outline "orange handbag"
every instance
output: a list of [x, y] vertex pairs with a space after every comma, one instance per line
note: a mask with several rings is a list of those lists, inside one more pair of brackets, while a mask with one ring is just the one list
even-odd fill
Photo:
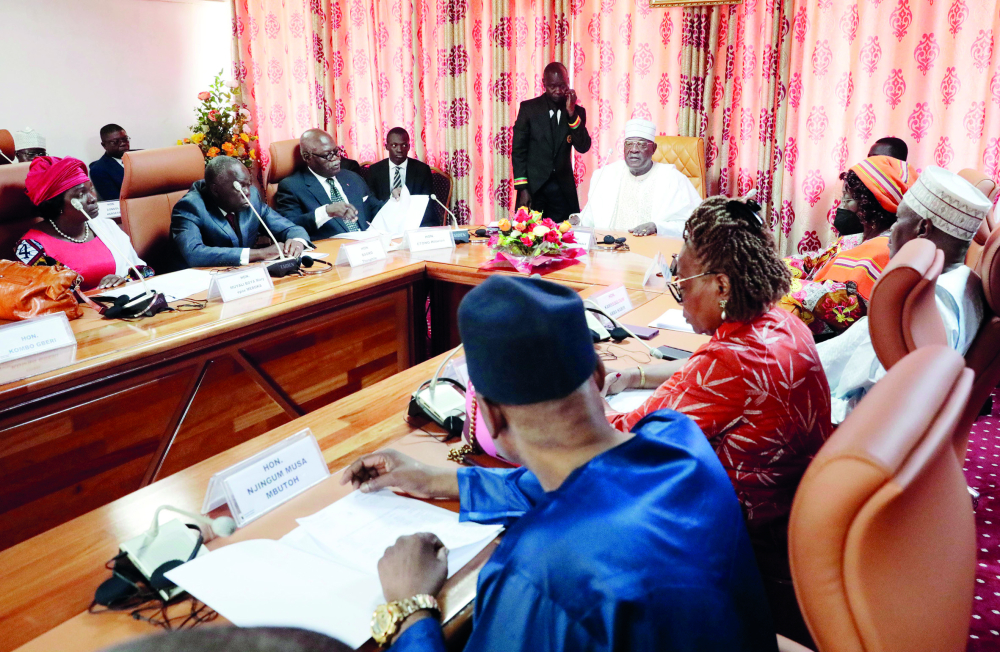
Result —
[[7, 260], [0, 260], [0, 320], [21, 320], [63, 311], [70, 320], [80, 317], [82, 312], [73, 291], [79, 275], [74, 271], [60, 264], [53, 266], [28, 266], [21, 263]]

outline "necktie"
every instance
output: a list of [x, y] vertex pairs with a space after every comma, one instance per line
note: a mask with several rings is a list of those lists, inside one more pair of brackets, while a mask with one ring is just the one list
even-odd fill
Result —
[[243, 242], [241, 232], [239, 227], [239, 223], [238, 218], [236, 214], [230, 212], [226, 214], [226, 218], [228, 222], [232, 228], [236, 236], [239, 248], [243, 248]]
[[[332, 203], [336, 203], [345, 202], [345, 200], [339, 191], [332, 177], [331, 177], [327, 179], [327, 181], [330, 188], [330, 195]], [[349, 231], [360, 231], [356, 220], [341, 219]]]
[[402, 186], [401, 173], [401, 166], [395, 166], [394, 179], [393, 178], [392, 190], [396, 190]]

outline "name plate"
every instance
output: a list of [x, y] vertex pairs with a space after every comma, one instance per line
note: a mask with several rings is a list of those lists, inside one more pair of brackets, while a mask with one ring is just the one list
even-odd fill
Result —
[[593, 295], [589, 299], [602, 308], [604, 312], [611, 317], [616, 318], [632, 310], [633, 306], [629, 297], [627, 289], [622, 284], [617, 284], [609, 289]]
[[265, 265], [253, 265], [233, 271], [215, 274], [211, 278], [208, 294], [208, 299], [213, 299], [219, 297], [225, 302], [243, 298], [259, 293], [273, 291], [273, 283]]
[[450, 230], [444, 229], [429, 228], [406, 231], [401, 249], [408, 249], [414, 253], [431, 250], [448, 249], [453, 249], [455, 244]]
[[655, 278], [658, 273], [663, 273], [666, 281], [670, 280], [668, 268], [663, 253], [658, 251], [652, 261], [650, 265], [645, 272], [642, 286], [645, 287], [649, 282]]
[[381, 240], [378, 236], [369, 239], [360, 241], [352, 244], [345, 244], [341, 246], [335, 264], [340, 265], [348, 262], [352, 268], [372, 262], [385, 259], [386, 257], [386, 252]]
[[236, 523], [240, 527], [270, 511], [327, 478], [330, 473], [317, 441], [310, 429], [306, 428], [285, 440], [211, 477], [201, 511], [203, 515], [227, 503]]
[[576, 240], [576, 244], [579, 248], [583, 248], [585, 251], [589, 252], [594, 240], [594, 233], [592, 228], [583, 228], [580, 227], [572, 229]]
[[51, 314], [5, 325], [0, 328], [0, 363], [6, 362], [70, 346], [75, 346], [77, 342], [64, 312]]
[[119, 200], [111, 200], [98, 202], [98, 217], [111, 219], [120, 221], [121, 213]]

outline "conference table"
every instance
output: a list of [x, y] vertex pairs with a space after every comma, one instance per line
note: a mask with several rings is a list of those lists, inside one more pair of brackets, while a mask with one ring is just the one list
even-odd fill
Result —
[[[228, 303], [212, 300], [201, 310], [172, 312], [133, 322], [104, 320], [92, 311], [71, 323], [78, 342], [74, 356], [30, 370], [34, 374], [0, 385], [0, 471], [7, 471], [0, 498], [0, 608], [0, 650], [98, 650], [119, 641], [159, 630], [126, 614], [87, 614], [96, 587], [110, 575], [103, 565], [117, 553], [119, 542], [146, 531], [155, 508], [164, 504], [199, 511], [210, 476], [308, 427], [314, 433], [332, 477], [227, 537], [206, 544], [211, 548], [253, 538], [279, 538], [295, 527], [295, 519], [313, 513], [348, 493], [337, 481], [340, 471], [360, 455], [391, 445], [431, 464], [451, 465], [446, 452], [462, 442], [445, 443], [433, 422], [406, 416], [409, 397], [459, 341], [454, 315], [462, 295], [493, 273], [479, 268], [493, 256], [482, 241], [423, 253], [393, 251], [383, 260], [357, 267], [338, 265], [328, 274], [274, 279], [274, 293]], [[594, 249], [578, 264], [543, 275], [589, 296], [622, 284], [633, 306], [621, 321], [644, 326], [676, 305], [660, 277], [644, 278], [657, 251], [669, 258], [681, 242], [659, 237], [629, 238], [630, 252]], [[458, 640], [468, 631], [477, 574], [496, 542], [449, 580], [441, 596], [447, 635]], [[631, 339], [597, 345], [602, 358], [612, 370], [650, 361], [646, 348]], [[694, 351], [707, 337], [662, 330], [650, 343]], [[344, 240], [327, 240], [316, 244], [333, 262]], [[229, 513], [223, 506], [213, 516]]]

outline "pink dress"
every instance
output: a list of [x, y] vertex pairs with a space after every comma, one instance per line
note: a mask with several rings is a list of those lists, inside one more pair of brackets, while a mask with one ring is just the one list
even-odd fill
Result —
[[83, 276], [82, 288], [84, 291], [94, 289], [105, 276], [116, 272], [115, 260], [108, 246], [96, 236], [86, 243], [75, 243], [52, 236], [32, 228], [22, 236], [22, 240], [33, 240], [42, 245], [46, 254]]

